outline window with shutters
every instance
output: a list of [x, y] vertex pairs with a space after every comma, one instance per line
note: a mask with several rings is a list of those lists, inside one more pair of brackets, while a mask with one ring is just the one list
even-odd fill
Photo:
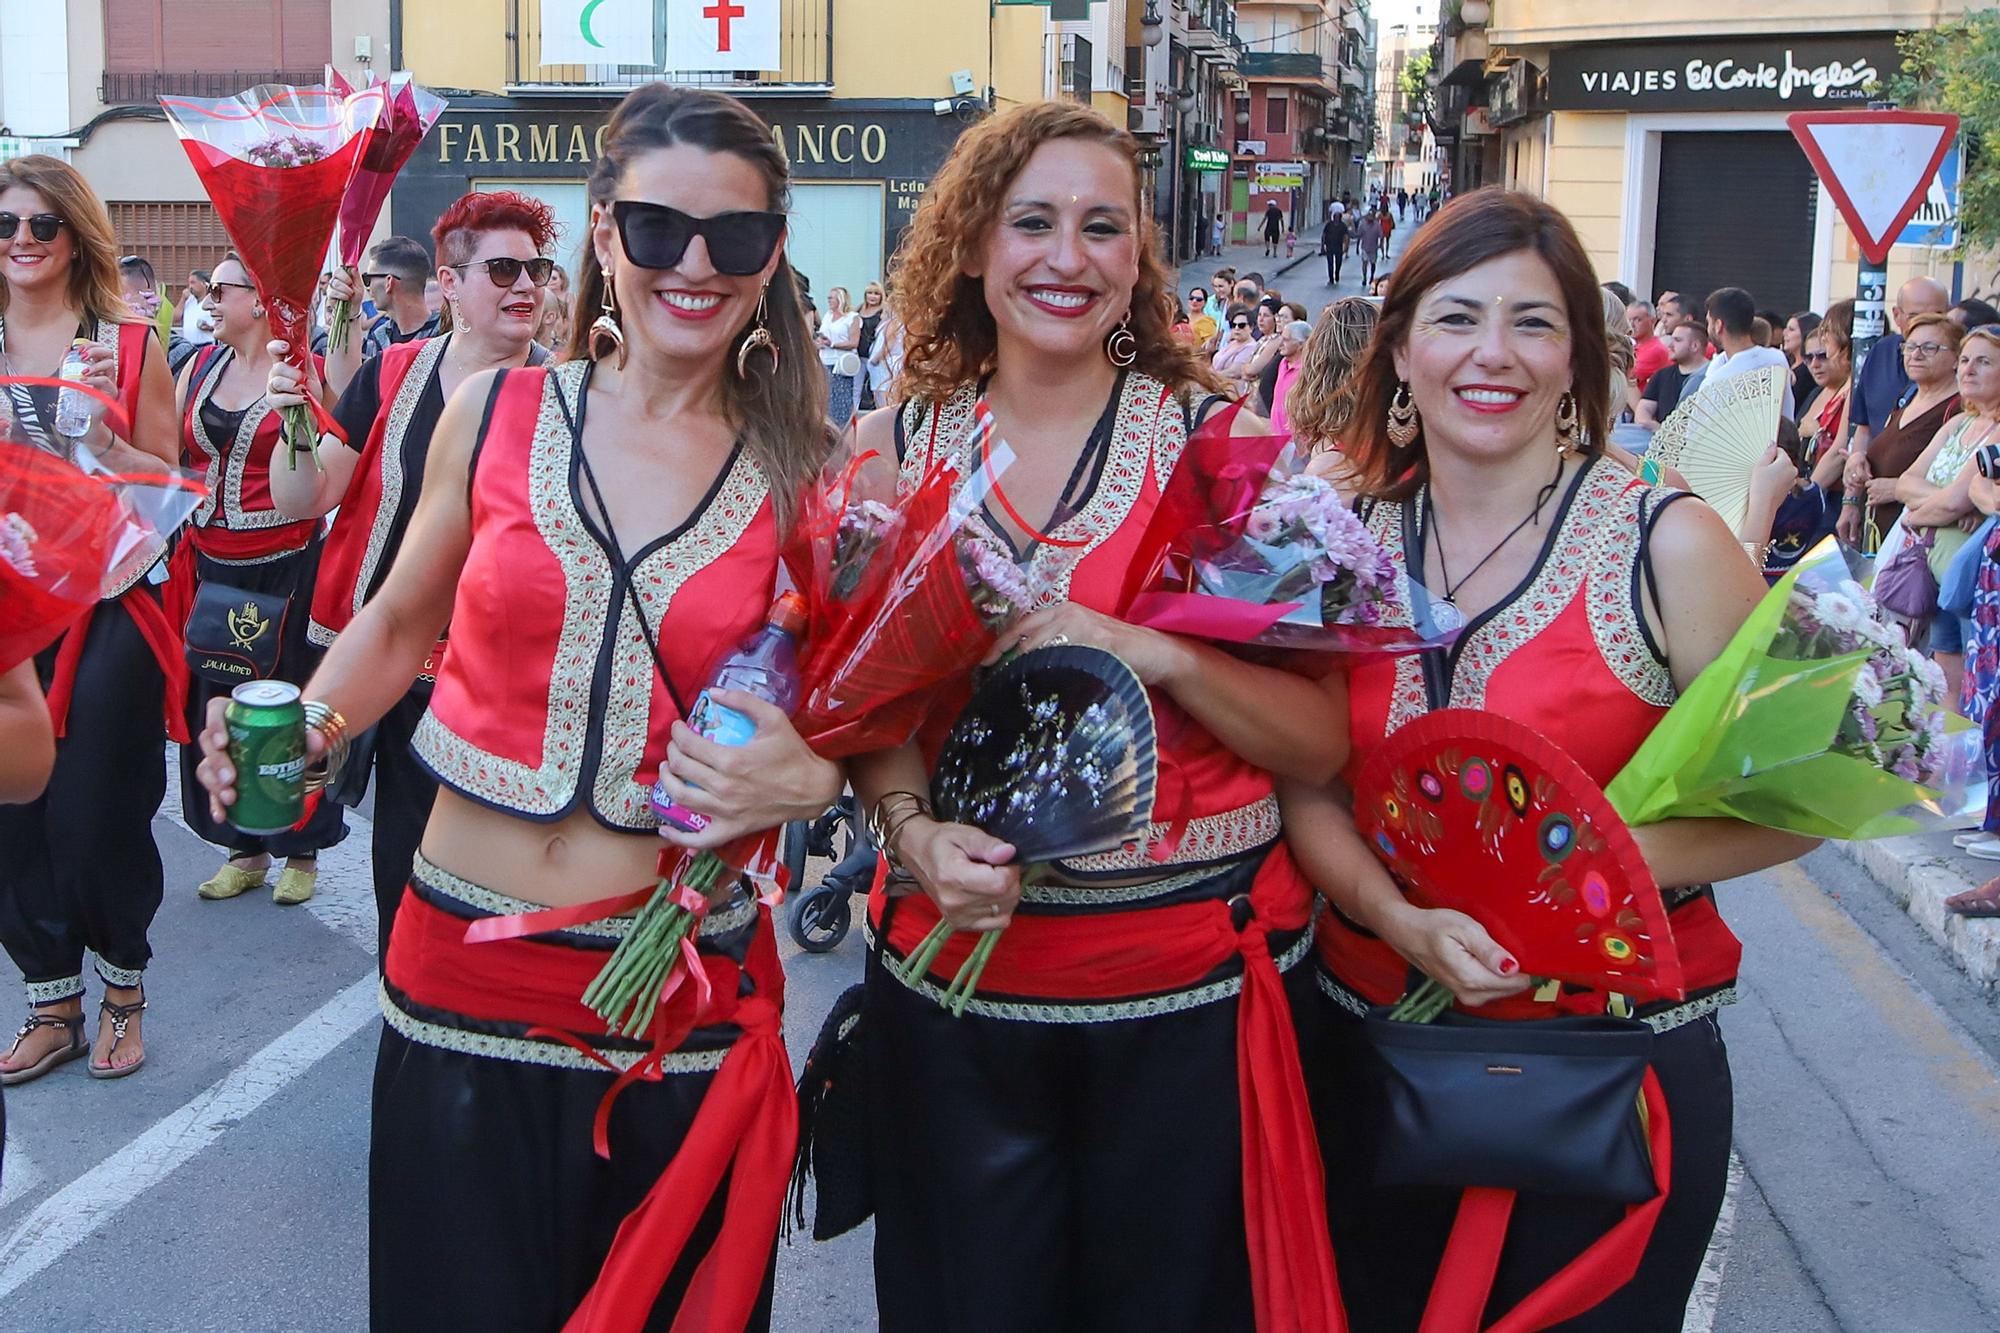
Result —
[[107, 206], [120, 254], [138, 254], [151, 262], [160, 280], [178, 301], [181, 287], [190, 269], [211, 269], [230, 247], [228, 236], [214, 210], [205, 202], [108, 202]]
[[332, 53], [331, 0], [103, 0], [105, 20], [105, 71], [102, 100], [111, 105], [147, 102], [160, 95], [227, 96], [260, 83], [317, 84]]
[[[1673, 290], [1692, 295], [1697, 302], [1721, 286], [1738, 286], [1750, 291], [1758, 306], [1788, 311], [1807, 308], [1810, 299], [1817, 191], [1813, 168], [1788, 132], [1673, 132], [1661, 134], [1652, 282], [1653, 291]], [[1729, 245], [1717, 245], [1716, 237], [1729, 237]]]
[[1285, 133], [1288, 129], [1288, 120], [1289, 102], [1286, 97], [1267, 95], [1267, 132], [1273, 134]]

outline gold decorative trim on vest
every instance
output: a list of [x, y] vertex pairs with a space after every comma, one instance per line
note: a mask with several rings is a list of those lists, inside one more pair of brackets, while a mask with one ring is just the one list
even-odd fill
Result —
[[[403, 377], [392, 400], [380, 452], [381, 483], [375, 516], [355, 581], [351, 612], [358, 615], [382, 560], [401, 502], [404, 483], [403, 442], [411, 420], [437, 370], [451, 335], [429, 339], [416, 354]], [[314, 628], [324, 628], [309, 624], [309, 635]]]

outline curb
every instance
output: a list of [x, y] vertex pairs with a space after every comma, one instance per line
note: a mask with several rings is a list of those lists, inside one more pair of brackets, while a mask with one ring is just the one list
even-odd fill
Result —
[[1948, 954], [1952, 962], [1974, 982], [1990, 989], [2000, 982], [2000, 919], [1967, 918], [1944, 909], [1944, 898], [1982, 885], [1991, 876], [1984, 872], [1986, 865], [1952, 848], [1949, 834], [1927, 834], [1839, 844], [1838, 851], [1858, 866]]

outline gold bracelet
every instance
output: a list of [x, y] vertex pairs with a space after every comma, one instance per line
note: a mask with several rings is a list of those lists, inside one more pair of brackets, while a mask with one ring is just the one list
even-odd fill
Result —
[[349, 756], [350, 743], [345, 716], [321, 701], [306, 701], [303, 705], [307, 730], [319, 730], [325, 742], [325, 749], [320, 759], [306, 770], [303, 789], [308, 792], [319, 791], [335, 783]]
[[901, 790], [886, 793], [877, 801], [868, 819], [869, 831], [878, 849], [894, 869], [901, 872], [904, 868], [893, 846], [896, 836], [908, 822], [917, 817], [931, 815], [932, 808], [927, 798], [916, 792]]
[[1745, 552], [1760, 571], [1764, 568], [1768, 554], [1769, 542], [1741, 542]]

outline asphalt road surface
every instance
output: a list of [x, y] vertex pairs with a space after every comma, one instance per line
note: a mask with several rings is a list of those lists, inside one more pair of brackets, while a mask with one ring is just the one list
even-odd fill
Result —
[[[146, 1069], [126, 1081], [93, 1082], [80, 1061], [7, 1095], [8, 1133], [0, 1222], [0, 1326], [51, 1333], [87, 1330], [211, 1333], [362, 1329], [365, 1325], [367, 1100], [377, 1026], [365, 825], [324, 859], [319, 896], [307, 908], [277, 909], [263, 893], [215, 904], [194, 897], [218, 856], [164, 814], [155, 827], [167, 860], [169, 891], [154, 934]], [[1990, 1246], [2000, 1222], [2000, 1023], [1991, 998], [1971, 985], [1842, 858], [1823, 850], [1798, 865], [1724, 886], [1724, 911], [1745, 941], [1743, 1000], [1723, 1015], [1736, 1078], [1739, 1170], [1687, 1327], [1700, 1333], [1956, 1333], [2000, 1327], [2000, 1270]], [[780, 1251], [776, 1326], [790, 1333], [874, 1327], [867, 1232], [824, 1245], [801, 1240]], [[798, 1060], [836, 995], [860, 975], [859, 933], [828, 955], [801, 955], [784, 939], [790, 991], [787, 1035]], [[19, 978], [0, 962], [0, 988]]]

